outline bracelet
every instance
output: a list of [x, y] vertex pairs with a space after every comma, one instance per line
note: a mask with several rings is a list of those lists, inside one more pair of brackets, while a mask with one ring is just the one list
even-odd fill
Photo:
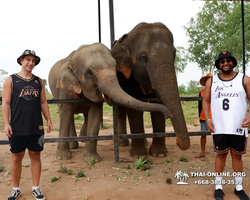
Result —
[[210, 121], [210, 118], [206, 118], [205, 121], [205, 122]]

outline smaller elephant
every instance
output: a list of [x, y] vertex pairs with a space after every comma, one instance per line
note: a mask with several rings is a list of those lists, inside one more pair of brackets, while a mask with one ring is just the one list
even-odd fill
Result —
[[[86, 98], [90, 100], [90, 102], [84, 103], [64, 103], [58, 104], [60, 120], [60, 126], [59, 137], [63, 137], [76, 136], [76, 133], [74, 123], [74, 114], [83, 113], [85, 117], [85, 121], [80, 133], [88, 136], [94, 136], [98, 135], [102, 114], [103, 101], [105, 101], [110, 105], [114, 102], [120, 105], [138, 110], [159, 111], [163, 113], [166, 118], [171, 116], [168, 109], [164, 106], [159, 104], [148, 104], [137, 100], [127, 94], [120, 87], [116, 75], [116, 62], [112, 56], [109, 49], [104, 45], [100, 43], [95, 43], [91, 45], [83, 45], [73, 52], [67, 57], [55, 63], [51, 69], [49, 75], [49, 86], [55, 99], [82, 99]], [[57, 159], [70, 159], [71, 155], [70, 148], [74, 148], [78, 147], [78, 142], [58, 142], [56, 155]], [[86, 159], [92, 157], [97, 162], [101, 161], [101, 157], [97, 152], [97, 141], [87, 141], [85, 144], [85, 155]]]

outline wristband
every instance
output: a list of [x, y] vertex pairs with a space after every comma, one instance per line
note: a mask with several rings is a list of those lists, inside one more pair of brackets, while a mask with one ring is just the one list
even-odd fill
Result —
[[206, 118], [205, 121], [205, 122], [210, 121], [210, 118]]

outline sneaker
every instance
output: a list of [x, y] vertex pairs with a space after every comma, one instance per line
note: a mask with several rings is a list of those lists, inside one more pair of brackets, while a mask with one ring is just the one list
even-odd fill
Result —
[[222, 190], [220, 189], [216, 189], [218, 190], [215, 190], [214, 194], [214, 198], [217, 200], [223, 200], [224, 198], [224, 194]]
[[15, 190], [13, 189], [10, 195], [7, 200], [17, 200], [18, 198], [21, 194], [20, 190]]
[[240, 198], [240, 200], [249, 200], [249, 198], [245, 192], [244, 191], [244, 190], [237, 191], [235, 188], [234, 193], [234, 194]]
[[32, 194], [36, 199], [37, 200], [45, 200], [45, 197], [42, 192], [40, 188], [32, 190]]

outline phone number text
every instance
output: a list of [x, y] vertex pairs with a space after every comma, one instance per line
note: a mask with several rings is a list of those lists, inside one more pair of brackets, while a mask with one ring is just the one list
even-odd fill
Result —
[[208, 184], [215, 185], [219, 184], [222, 185], [228, 185], [226, 184], [231, 185], [242, 184], [242, 181], [228, 180], [223, 180], [219, 181], [213, 180], [195, 180], [195, 182], [193, 183], [200, 185], [210, 185]]

